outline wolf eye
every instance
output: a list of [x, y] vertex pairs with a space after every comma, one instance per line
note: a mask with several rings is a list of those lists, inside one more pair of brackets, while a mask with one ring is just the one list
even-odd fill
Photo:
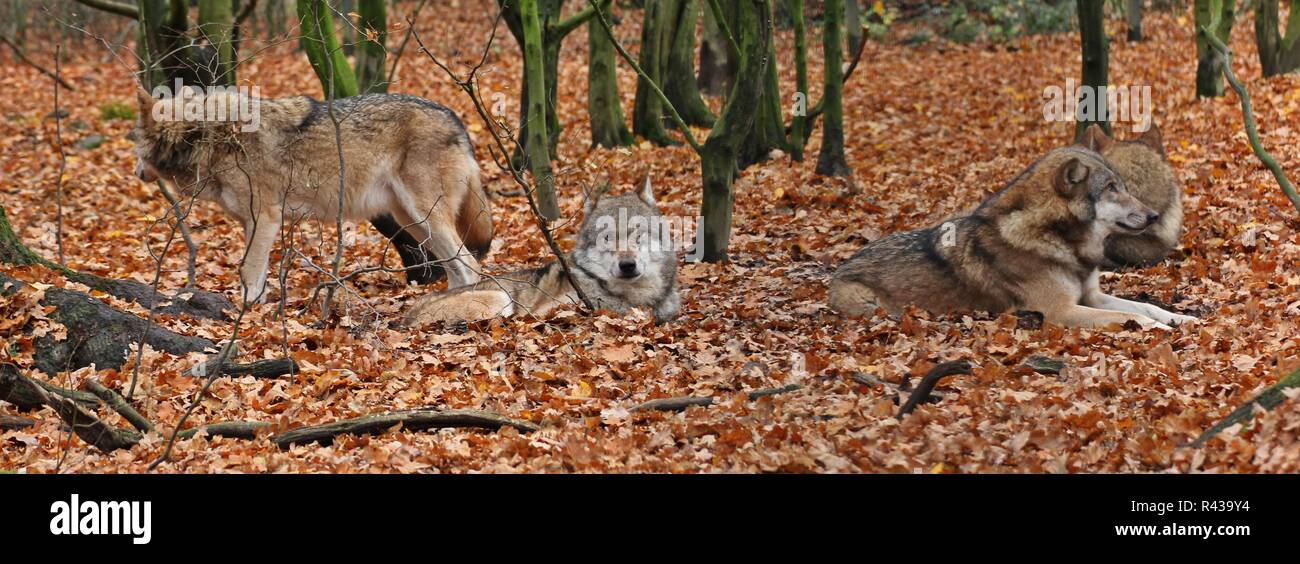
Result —
[[1111, 183], [1106, 186], [1107, 191], [1114, 193], [1118, 191], [1117, 186], [1115, 183]]

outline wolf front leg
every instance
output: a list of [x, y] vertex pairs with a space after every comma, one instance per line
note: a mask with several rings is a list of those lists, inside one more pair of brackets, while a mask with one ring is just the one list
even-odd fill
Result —
[[[1067, 275], [1049, 272], [1039, 280], [1024, 287], [1026, 291], [1022, 296], [1024, 309], [1042, 312], [1047, 321], [1067, 326], [1091, 328], [1097, 328], [1123, 324], [1131, 320], [1144, 328], [1152, 328], [1171, 329], [1168, 325], [1145, 315], [1138, 313], [1091, 307], [1081, 304], [1088, 296], [1089, 282], [1071, 278]], [[1090, 279], [1095, 281], [1096, 275], [1095, 271]]]
[[245, 224], [247, 248], [240, 269], [244, 304], [264, 303], [265, 299], [265, 289], [270, 252], [281, 226], [281, 218], [277, 213], [256, 214], [254, 219]]
[[1129, 312], [1145, 316], [1168, 325], [1177, 325], [1197, 321], [1195, 317], [1170, 312], [1154, 305], [1123, 299], [1103, 293], [1099, 286], [1098, 273], [1094, 272], [1087, 282], [1081, 303], [1086, 306], [1110, 310]]

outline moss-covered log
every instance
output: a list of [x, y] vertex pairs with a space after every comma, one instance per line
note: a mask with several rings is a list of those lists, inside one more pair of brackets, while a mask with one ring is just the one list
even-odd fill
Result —
[[1240, 423], [1244, 424], [1252, 419], [1254, 411], [1256, 405], [1266, 410], [1270, 410], [1283, 402], [1286, 398], [1285, 391], [1292, 388], [1300, 387], [1300, 369], [1296, 369], [1273, 385], [1267, 388], [1259, 394], [1234, 410], [1187, 446], [1199, 447], [1224, 430]]

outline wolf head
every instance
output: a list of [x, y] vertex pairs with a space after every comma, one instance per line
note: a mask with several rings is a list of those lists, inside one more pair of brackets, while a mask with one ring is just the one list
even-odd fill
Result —
[[[227, 120], [204, 119], [202, 112], [195, 118], [195, 110], [217, 105], [200, 94], [185, 87], [176, 97], [156, 99], [143, 89], [136, 89], [139, 109], [136, 127], [130, 136], [134, 139], [137, 159], [135, 173], [142, 181], [151, 182], [160, 178], [168, 181], [183, 189], [194, 185], [196, 180], [196, 167], [209, 161], [213, 151], [233, 141], [235, 123]], [[222, 99], [221, 107], [240, 102]]]
[[664, 223], [654, 198], [651, 183], [648, 176], [637, 193], [606, 197], [599, 189], [589, 193], [584, 208], [584, 219], [573, 255], [575, 261], [580, 267], [601, 279], [618, 284], [638, 284], [644, 279], [659, 280], [668, 275], [675, 275], [676, 256], [670, 229]]
[[1100, 127], [1092, 126], [1080, 134], [1076, 143], [1098, 152], [1125, 181], [1126, 186], [1133, 195], [1157, 211], [1168, 210], [1176, 201], [1181, 193], [1176, 176], [1163, 148], [1162, 133], [1153, 123], [1149, 129], [1136, 138], [1123, 141], [1116, 140], [1108, 136]]
[[[1080, 136], [1077, 145], [1102, 156], [1106, 172], [1096, 174], [1088, 186], [1087, 194], [1094, 206], [1097, 220], [1103, 224], [1116, 226], [1113, 232], [1134, 234], [1141, 232], [1159, 220], [1159, 214], [1132, 193], [1125, 178], [1145, 178], [1145, 167], [1155, 168], [1164, 161], [1158, 130], [1153, 128], [1136, 141], [1121, 143], [1115, 143], [1100, 126], [1092, 124]], [[1119, 157], [1122, 167], [1109, 157]]]

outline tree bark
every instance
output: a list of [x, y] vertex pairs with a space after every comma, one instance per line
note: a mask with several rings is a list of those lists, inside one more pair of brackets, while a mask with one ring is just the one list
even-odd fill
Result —
[[662, 45], [663, 30], [670, 25], [666, 0], [647, 0], [644, 15], [638, 62], [647, 77], [638, 77], [633, 116], [633, 132], [660, 146], [667, 146], [679, 144], [668, 133], [664, 126], [664, 110], [663, 105], [650, 83], [663, 84], [663, 59], [666, 54], [662, 52]]
[[592, 137], [592, 146], [614, 147], [634, 144], [635, 139], [625, 121], [617, 86], [617, 82], [614, 44], [600, 26], [588, 24], [588, 111]]
[[1142, 20], [1143, 0], [1127, 0], [1126, 21], [1127, 35], [1127, 39], [1132, 42], [1138, 42], [1142, 40]]
[[335, 99], [355, 96], [358, 92], [356, 77], [340, 46], [329, 7], [321, 0], [297, 0], [296, 4], [303, 39], [302, 46], [321, 84], [325, 98]]
[[[727, 92], [736, 71], [737, 61], [729, 56], [729, 43], [710, 4], [711, 0], [705, 0], [703, 33], [700, 44], [700, 66], [697, 78], [697, 86], [703, 93], [713, 96], [719, 96]], [[734, 5], [728, 1], [724, 9], [735, 10]]]
[[703, 100], [697, 84], [695, 65], [695, 33], [696, 23], [699, 17], [699, 0], [671, 0], [666, 5], [676, 11], [670, 19], [672, 23], [669, 44], [662, 81], [663, 89], [669, 100], [688, 124], [706, 127], [711, 127], [716, 119]]
[[359, 93], [387, 93], [388, 85], [385, 74], [387, 53], [386, 41], [387, 35], [386, 0], [359, 0], [358, 4], [359, 20], [358, 25], [363, 35], [358, 38], [360, 42], [355, 51], [355, 64]]
[[851, 176], [851, 171], [845, 159], [844, 145], [842, 93], [843, 83], [843, 73], [841, 57], [843, 40], [841, 19], [843, 14], [842, 0], [827, 0], [824, 5], [824, 23], [823, 44], [824, 54], [823, 137], [816, 168], [817, 174], [836, 176]]
[[[1197, 97], [1221, 97], [1224, 93], [1223, 77], [1220, 68], [1224, 61], [1223, 57], [1211, 47], [1207, 39], [1198, 32], [1196, 38], [1197, 60], [1196, 91]], [[1235, 20], [1235, 0], [1195, 0], [1194, 11], [1196, 29], [1207, 28], [1219, 40], [1226, 43]]]
[[1104, 23], [1104, 0], [1078, 0], [1077, 7], [1082, 49], [1082, 86], [1090, 88], [1093, 93], [1093, 112], [1092, 119], [1085, 119], [1081, 116], [1076, 116], [1076, 136], [1092, 124], [1098, 124], [1109, 134], [1111, 130], [1107, 112], [1107, 97], [1105, 93], [1108, 83], [1108, 40], [1105, 34]]
[[779, 83], [774, 39], [769, 37], [767, 51], [768, 61], [761, 87], [761, 96], [757, 114], [750, 134], [745, 137], [739, 150], [737, 166], [742, 170], [756, 163], [767, 160], [773, 150], [789, 151], [790, 147], [786, 134]]
[[788, 9], [791, 14], [794, 33], [794, 58], [796, 73], [796, 88], [790, 138], [791, 156], [795, 162], [803, 162], [806, 136], [809, 105], [809, 89], [806, 59], [806, 23], [804, 19], [804, 0], [787, 0]]
[[197, 29], [199, 36], [206, 39], [213, 49], [215, 57], [212, 68], [213, 78], [212, 85], [228, 85], [235, 84], [235, 71], [236, 55], [232, 38], [233, 22], [232, 4], [231, 0], [199, 0]]
[[1279, 30], [1279, 0], [1258, 0], [1255, 10], [1255, 35], [1263, 76], [1267, 78], [1283, 73], [1295, 71], [1300, 65], [1300, 27], [1300, 10], [1294, 1], [1288, 17], [1284, 36]]
[[526, 113], [525, 150], [536, 188], [536, 196], [540, 212], [545, 219], [554, 220], [561, 217], [554, 189], [553, 173], [551, 167], [547, 132], [546, 105], [546, 87], [544, 74], [535, 71], [543, 68], [543, 50], [541, 22], [538, 11], [537, 0], [519, 0], [521, 18], [527, 100]]
[[740, 35], [738, 39], [742, 53], [739, 71], [725, 106], [700, 152], [703, 183], [702, 211], [704, 235], [703, 261], [721, 262], [726, 260], [732, 221], [732, 206], [734, 199], [732, 186], [737, 169], [738, 151], [743, 140], [751, 131], [761, 98], [761, 84], [764, 79], [768, 59], [764, 54], [768, 53], [772, 34], [771, 8], [767, 0], [741, 0], [736, 4], [738, 25], [731, 28]]

